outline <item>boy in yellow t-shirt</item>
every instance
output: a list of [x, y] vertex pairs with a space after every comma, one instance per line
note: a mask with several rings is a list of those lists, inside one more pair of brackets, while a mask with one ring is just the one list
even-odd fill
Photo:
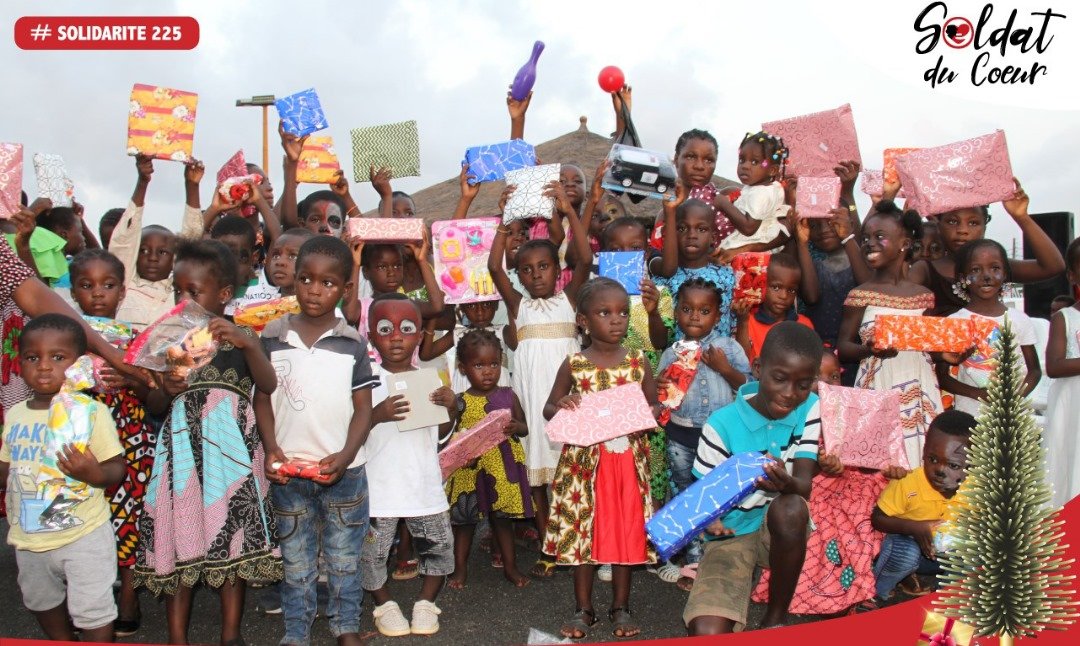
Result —
[[60, 314], [48, 314], [33, 319], [24, 327], [19, 342], [19, 361], [24, 380], [33, 391], [32, 398], [12, 408], [7, 414], [0, 457], [0, 477], [6, 481], [10, 528], [7, 542], [15, 547], [19, 585], [25, 606], [32, 612], [50, 640], [71, 641], [75, 639], [68, 620], [81, 630], [83, 641], [113, 642], [113, 622], [118, 615], [111, 588], [117, 575], [115, 538], [110, 523], [110, 511], [102, 490], [121, 481], [126, 469], [117, 433], [109, 408], [93, 402], [91, 416], [93, 427], [85, 452], [70, 444], [56, 455], [58, 468], [66, 475], [90, 485], [90, 495], [71, 507], [70, 525], [56, 529], [36, 522], [42, 514], [34, 504], [38, 496], [36, 479], [42, 463], [50, 402], [65, 380], [64, 371], [87, 351], [87, 337], [78, 322]]
[[913, 573], [935, 574], [940, 570], [935, 555], [933, 536], [935, 527], [943, 522], [950, 507], [957, 504], [957, 492], [966, 475], [967, 455], [971, 432], [976, 422], [970, 414], [950, 409], [934, 419], [925, 438], [922, 465], [900, 480], [892, 480], [882, 493], [871, 517], [872, 526], [886, 535], [873, 569], [876, 580], [876, 603], [889, 597], [898, 583]]

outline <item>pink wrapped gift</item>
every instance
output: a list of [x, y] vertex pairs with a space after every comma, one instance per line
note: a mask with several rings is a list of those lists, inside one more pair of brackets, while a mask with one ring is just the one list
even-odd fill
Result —
[[884, 469], [890, 466], [900, 466], [906, 469], [910, 468], [905, 448], [901, 425], [900, 394], [899, 390], [887, 390], [883, 391], [835, 386], [822, 382], [818, 384], [820, 400], [821, 428], [825, 452], [839, 457], [844, 466], [878, 469]]
[[825, 177], [831, 174], [840, 161], [861, 161], [855, 126], [850, 105], [846, 104], [835, 109], [762, 124], [763, 131], [782, 138], [791, 153], [787, 162], [787, 174], [798, 177], [809, 176]]
[[581, 446], [589, 446], [644, 430], [656, 428], [656, 421], [639, 383], [625, 384], [601, 391], [582, 395], [580, 406], [573, 410], [560, 409], [546, 425], [546, 434], [551, 441]]
[[907, 195], [906, 206], [914, 209], [924, 216], [937, 215], [959, 209], [977, 207], [1010, 199], [1016, 190], [1004, 132], [999, 129], [993, 133], [943, 146], [922, 149], [896, 157], [896, 168]]
[[861, 173], [862, 178], [860, 184], [860, 189], [864, 194], [872, 196], [881, 196], [883, 193], [883, 170], [865, 169]]
[[907, 147], [901, 148], [888, 148], [883, 151], [883, 167], [882, 174], [884, 183], [893, 183], [899, 180], [896, 168], [896, 161], [897, 157], [915, 151], [922, 150], [921, 148]]
[[875, 317], [874, 332], [874, 348], [879, 349], [894, 349], [900, 351], [939, 352], [963, 353], [980, 342], [975, 333], [976, 327], [971, 319], [947, 318], [923, 316], [888, 315], [880, 314]]
[[347, 230], [349, 235], [353, 236], [365, 241], [375, 242], [400, 243], [423, 240], [424, 234], [424, 221], [420, 218], [388, 218], [366, 217], [353, 217], [348, 220]]
[[841, 189], [840, 178], [835, 175], [822, 177], [799, 177], [796, 188], [796, 208], [800, 217], [813, 218], [831, 218], [831, 210], [838, 207]]
[[497, 445], [506, 438], [505, 429], [510, 419], [510, 409], [500, 409], [492, 412], [470, 429], [459, 433], [439, 454], [439, 461], [443, 480], [447, 479], [452, 473]]
[[216, 177], [218, 184], [222, 184], [229, 178], [244, 176], [248, 174], [245, 158], [242, 150], [238, 150], [218, 171]]
[[0, 143], [0, 218], [7, 218], [21, 210], [21, 195], [23, 171], [23, 144], [5, 143]]

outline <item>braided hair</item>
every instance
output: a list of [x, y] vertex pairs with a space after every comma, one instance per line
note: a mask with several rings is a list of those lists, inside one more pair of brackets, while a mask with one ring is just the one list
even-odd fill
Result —
[[760, 145], [763, 151], [766, 163], [778, 164], [780, 168], [779, 177], [783, 176], [790, 153], [789, 149], [784, 143], [782, 138], [763, 131], [755, 133], [748, 132], [740, 144], [740, 149], [749, 143]]
[[718, 143], [714, 136], [705, 130], [697, 129], [691, 129], [681, 134], [677, 140], [675, 148], [675, 156], [678, 157], [682, 150], [689, 141], [696, 139], [701, 139], [711, 143], [714, 147], [718, 149]]
[[457, 343], [456, 348], [456, 353], [457, 361], [464, 364], [467, 360], [467, 357], [474, 357], [473, 353], [482, 347], [486, 346], [493, 347], [501, 358], [503, 353], [503, 348], [500, 341], [493, 331], [485, 329], [475, 328], [465, 333]]
[[715, 283], [699, 276], [695, 276], [684, 281], [679, 287], [676, 294], [676, 301], [680, 301], [686, 292], [697, 289], [711, 292], [717, 298], [717, 307], [719, 307], [722, 301], [718, 287]]

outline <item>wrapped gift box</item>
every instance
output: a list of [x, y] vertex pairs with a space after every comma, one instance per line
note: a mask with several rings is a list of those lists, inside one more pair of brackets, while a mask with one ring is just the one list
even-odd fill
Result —
[[392, 177], [396, 178], [420, 175], [419, 139], [416, 120], [354, 129], [350, 131], [353, 148], [354, 179], [358, 182], [370, 182], [370, 166], [377, 168], [388, 167]]
[[1010, 199], [1016, 190], [1004, 132], [998, 130], [990, 134], [934, 148], [927, 148], [896, 156], [896, 169], [907, 195], [906, 206], [914, 209], [924, 216], [936, 215], [960, 209], [977, 207]]
[[443, 479], [446, 480], [452, 473], [497, 445], [506, 438], [505, 429], [510, 419], [510, 409], [503, 409], [491, 412], [477, 424], [468, 430], [457, 434], [443, 450], [439, 452], [439, 461]]
[[559, 180], [561, 165], [556, 163], [524, 168], [508, 172], [505, 179], [507, 185], [513, 185], [515, 189], [508, 199], [503, 214], [503, 222], [507, 223], [514, 220], [538, 217], [550, 219], [555, 205], [554, 198], [545, 195], [546, 188], [550, 182]]
[[755, 480], [765, 475], [764, 466], [772, 460], [763, 454], [754, 452], [745, 452], [732, 455], [661, 508], [646, 524], [646, 531], [661, 560], [667, 560], [685, 546], [711, 523], [736, 507], [755, 487]]
[[405, 243], [423, 240], [424, 234], [424, 221], [420, 218], [389, 218], [367, 217], [354, 217], [347, 220], [347, 228], [348, 234], [368, 242]]
[[641, 431], [656, 428], [656, 421], [639, 383], [632, 382], [597, 392], [583, 394], [579, 406], [574, 410], [560, 409], [547, 424], [545, 430], [550, 441], [581, 446], [589, 446]]
[[243, 150], [238, 150], [217, 172], [216, 178], [219, 185], [231, 178], [248, 175], [248, 172], [244, 155]]
[[883, 170], [865, 169], [861, 173], [860, 189], [864, 194], [872, 196], [878, 196], [882, 195], [884, 190], [883, 177]]
[[831, 174], [840, 161], [861, 161], [856, 131], [850, 104], [846, 104], [838, 108], [762, 124], [762, 130], [772, 135], [781, 137], [791, 153], [786, 166], [786, 173], [797, 177], [810, 176], [826, 177]]
[[487, 301], [500, 299], [487, 265], [496, 229], [500, 222], [499, 218], [473, 218], [465, 219], [437, 221], [432, 224], [432, 244], [434, 252], [434, 270], [437, 282], [444, 293], [446, 302], [452, 304]]
[[820, 401], [821, 427], [825, 452], [838, 456], [844, 466], [884, 469], [890, 466], [899, 466], [909, 469], [901, 425], [900, 402], [900, 392], [896, 390], [881, 391], [830, 385], [823, 382], [818, 384]]
[[282, 122], [283, 128], [286, 133], [301, 137], [327, 128], [328, 124], [317, 94], [313, 87], [289, 96], [275, 100], [275, 106]]
[[74, 185], [67, 172], [62, 156], [55, 154], [34, 153], [33, 158], [39, 196], [49, 198], [55, 206], [72, 207], [74, 194]]
[[806, 218], [832, 218], [831, 210], [838, 208], [841, 189], [841, 181], [837, 175], [821, 177], [799, 177], [796, 186], [796, 206], [799, 216]]
[[7, 218], [21, 210], [21, 196], [23, 173], [23, 144], [5, 143], [0, 143], [0, 218]]
[[896, 168], [896, 160], [898, 156], [920, 150], [922, 148], [905, 147], [907, 148], [888, 148], [883, 151], [883, 166], [882, 175], [884, 183], [893, 183], [900, 180]]
[[185, 162], [191, 160], [198, 94], [167, 88], [142, 84], [134, 84], [129, 104], [127, 153], [132, 156], [140, 154], [160, 159]]
[[[874, 332], [874, 348], [879, 349], [895, 349], [899, 351], [939, 352], [963, 353], [973, 346], [978, 346], [980, 341], [975, 332], [976, 328], [971, 319], [947, 318], [923, 316], [888, 315], [880, 314], [875, 317]], [[980, 329], [986, 324], [979, 323]], [[985, 334], [981, 340], [985, 343]]]
[[620, 283], [626, 290], [629, 295], [641, 295], [640, 285], [645, 276], [645, 256], [643, 251], [631, 251], [629, 252], [599, 252], [598, 257], [598, 270], [600, 276], [610, 278]]
[[733, 307], [737, 304], [747, 307], [751, 307], [761, 303], [766, 285], [766, 273], [771, 254], [767, 252], [747, 252], [737, 255], [732, 261], [732, 268], [735, 274], [735, 287], [733, 291]]
[[317, 137], [309, 137], [302, 149], [297, 167], [297, 182], [304, 183], [329, 184], [336, 181], [337, 174], [341, 169], [334, 145], [332, 137], [328, 136], [319, 136]]
[[261, 332], [264, 327], [270, 322], [286, 315], [300, 313], [300, 308], [296, 296], [287, 296], [248, 305], [238, 308], [234, 314], [234, 324], [250, 327], [257, 332]]
[[699, 341], [685, 339], [675, 342], [672, 348], [675, 359], [664, 371], [662, 376], [669, 381], [667, 387], [658, 389], [658, 399], [664, 407], [661, 417], [660, 422], [665, 424], [670, 420], [671, 412], [679, 408], [687, 393], [696, 375], [703, 350]]
[[534, 147], [520, 139], [516, 139], [500, 143], [468, 148], [465, 153], [464, 162], [469, 165], [468, 174], [475, 176], [469, 180], [469, 184], [497, 181], [505, 178], [507, 172], [537, 165]]

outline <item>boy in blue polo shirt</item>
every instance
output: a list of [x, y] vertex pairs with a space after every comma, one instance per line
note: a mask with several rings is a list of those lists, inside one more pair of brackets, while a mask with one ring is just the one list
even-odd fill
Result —
[[741, 630], [745, 625], [755, 566], [771, 568], [769, 603], [761, 627], [783, 624], [802, 567], [810, 523], [808, 504], [812, 477], [817, 473], [817, 456], [820, 427], [817, 397], [812, 391], [819, 372], [823, 352], [821, 339], [813, 330], [792, 320], [776, 324], [767, 334], [760, 355], [752, 365], [757, 381], [742, 385], [734, 402], [714, 412], [704, 425], [693, 470], [699, 479], [734, 453], [756, 451], [780, 458], [765, 467], [767, 478], [759, 479], [756, 489], [735, 508], [706, 528], [707, 543], [683, 617], [691, 635], [718, 634]]

